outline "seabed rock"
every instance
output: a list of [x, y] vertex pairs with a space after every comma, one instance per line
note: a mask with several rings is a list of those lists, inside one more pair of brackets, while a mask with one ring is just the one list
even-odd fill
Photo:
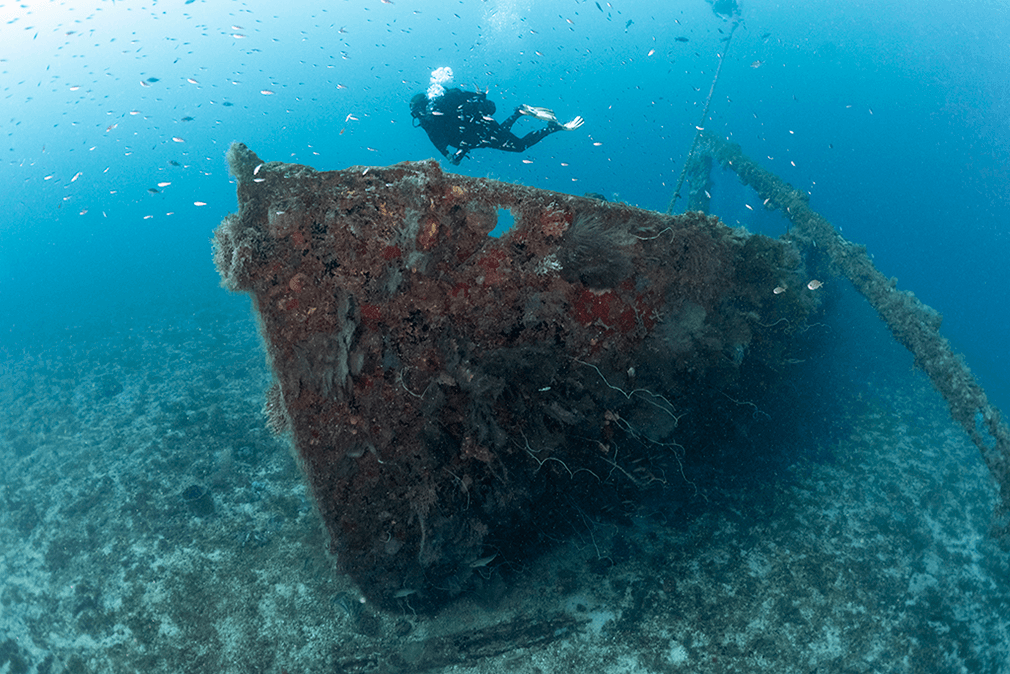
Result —
[[[700, 212], [668, 216], [619, 204], [443, 172], [435, 161], [319, 172], [305, 166], [262, 161], [247, 147], [235, 143], [227, 155], [238, 184], [239, 213], [227, 216], [215, 233], [214, 258], [226, 288], [251, 293], [274, 377], [265, 402], [271, 428], [289, 435], [342, 571], [355, 580], [365, 597], [383, 607], [409, 601], [412, 609], [428, 609], [485, 580], [486, 566], [518, 564], [524, 552], [567, 533], [579, 517], [619, 516], [629, 495], [660, 484], [690, 490], [678, 468], [683, 454], [726, 427], [750, 424], [759, 392], [785, 368], [791, 340], [820, 300], [798, 246], [731, 228]], [[500, 209], [510, 209], [516, 225], [501, 238], [490, 237]]]

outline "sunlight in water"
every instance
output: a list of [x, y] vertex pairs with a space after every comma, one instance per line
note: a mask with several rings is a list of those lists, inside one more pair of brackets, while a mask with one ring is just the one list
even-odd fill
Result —
[[531, 16], [533, 0], [498, 0], [490, 5], [485, 11], [482, 23], [487, 28], [484, 36], [488, 43], [498, 43], [511, 39], [516, 40], [520, 31], [517, 27], [522, 25], [523, 18]]

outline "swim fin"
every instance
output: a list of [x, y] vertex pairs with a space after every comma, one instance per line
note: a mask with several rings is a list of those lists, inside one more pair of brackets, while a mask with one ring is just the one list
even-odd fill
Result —
[[552, 110], [542, 107], [538, 107], [522, 104], [520, 107], [520, 114], [532, 116], [539, 120], [551, 122], [557, 122], [557, 118]]
[[577, 116], [566, 124], [561, 125], [563, 129], [569, 131], [577, 129], [584, 125], [584, 120], [581, 116]]

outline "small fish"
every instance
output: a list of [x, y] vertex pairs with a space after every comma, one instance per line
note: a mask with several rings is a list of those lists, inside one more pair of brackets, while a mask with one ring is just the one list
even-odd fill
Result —
[[259, 92], [263, 95], [274, 95], [275, 92], [271, 90], [264, 89]]
[[655, 49], [651, 49], [648, 53], [647, 56], [651, 56], [655, 54]]
[[159, 182], [157, 185], [162, 188], [171, 185], [171, 182]]
[[689, 42], [689, 38], [681, 36], [675, 37], [676, 41], [685, 43]]
[[142, 80], [141, 82], [140, 80], [140, 85], [143, 87], [150, 87], [150, 84], [147, 82]]
[[193, 78], [187, 78], [187, 82], [188, 82], [192, 84], [199, 84], [198, 81]]
[[352, 114], [349, 113], [345, 118], [345, 122], [350, 121], [359, 121], [357, 117], [356, 117]]
[[602, 146], [602, 142], [594, 142], [593, 145], [596, 146]]
[[158, 79], [160, 78], [154, 77], [148, 77], [146, 81], [151, 83], [155, 83], [161, 80]]
[[816, 290], [822, 287], [824, 283], [819, 280], [814, 279], [808, 282], [807, 287], [810, 290]]
[[128, 113], [132, 116], [135, 116], [141, 114], [139, 110], [133, 110]]
[[626, 23], [625, 27], [626, 29], [630, 27], [633, 23], [633, 20], [629, 19]]
[[226, 107], [230, 107], [234, 104], [228, 101], [226, 101], [222, 103], [222, 106]]
[[778, 286], [773, 289], [773, 293], [777, 295], [781, 294], [785, 292], [787, 288], [784, 286]]
[[253, 174], [254, 176], [258, 174], [264, 164], [260, 163], [254, 169]]
[[769, 32], [767, 32], [760, 36], [760, 39], [764, 40], [770, 37], [771, 33]]
[[759, 60], [754, 60], [750, 65], [751, 68], [758, 68], [765, 63]]
[[178, 167], [182, 165], [178, 162], [174, 160], [169, 160], [170, 165]]
[[243, 39], [247, 37], [246, 35], [238, 33], [234, 33], [233, 35], [232, 33], [232, 37], [238, 39]]
[[152, 194], [156, 194], [161, 192], [157, 189], [152, 187], [153, 188], [148, 188], [147, 191]]
[[114, 123], [107, 127], [105, 131], [108, 132], [118, 127], [118, 123]]
[[470, 563], [470, 568], [478, 568], [486, 566], [497, 557], [497, 553], [478, 559]]
[[194, 117], [190, 116], [186, 116], [182, 118], [181, 117], [181, 121], [186, 122], [194, 121]]
[[179, 143], [183, 143], [186, 141], [185, 140], [179, 137], [172, 137], [172, 140], [175, 142]]
[[83, 173], [79, 171], [72, 177], [70, 182], [75, 182], [82, 174]]
[[604, 11], [602, 7], [600, 6], [599, 2], [595, 2], [595, 4], [600, 11], [602, 12]]
[[76, 91], [80, 89], [80, 87], [79, 85], [75, 85], [70, 87], [70, 91]]
[[203, 206], [207, 205], [206, 202], [199, 201], [195, 201], [194, 204], [196, 206]]
[[527, 164], [532, 164], [533, 162], [533, 161], [528, 159], [524, 159], [523, 158], [522, 163]]

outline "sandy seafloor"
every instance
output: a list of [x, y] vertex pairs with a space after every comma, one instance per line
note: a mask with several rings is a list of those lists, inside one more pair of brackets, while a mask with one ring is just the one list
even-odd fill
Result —
[[[254, 321], [244, 305], [170, 315], [142, 330], [110, 331], [106, 339], [68, 340], [40, 353], [12, 353], [0, 364], [0, 451], [4, 465], [0, 496], [0, 673], [33, 672], [553, 672], [772, 672], [777, 673], [1010, 672], [1010, 555], [1007, 544], [989, 536], [996, 493], [978, 452], [949, 417], [945, 404], [882, 327], [846, 331], [844, 319], [825, 337], [840, 344], [819, 356], [851, 358], [846, 393], [814, 392], [837, 432], [829, 443], [815, 432], [782, 450], [773, 470], [728, 465], [696, 478], [699, 494], [650, 492], [630, 525], [598, 522], [502, 578], [493, 562], [484, 571], [491, 581], [433, 616], [415, 615], [407, 597], [399, 613], [381, 613], [359, 603], [353, 586], [334, 573], [321, 526], [285, 443], [266, 432], [260, 410], [268, 375]], [[214, 504], [182, 497], [191, 484], [207, 488]], [[871, 311], [852, 296], [846, 308], [873, 326]]]

